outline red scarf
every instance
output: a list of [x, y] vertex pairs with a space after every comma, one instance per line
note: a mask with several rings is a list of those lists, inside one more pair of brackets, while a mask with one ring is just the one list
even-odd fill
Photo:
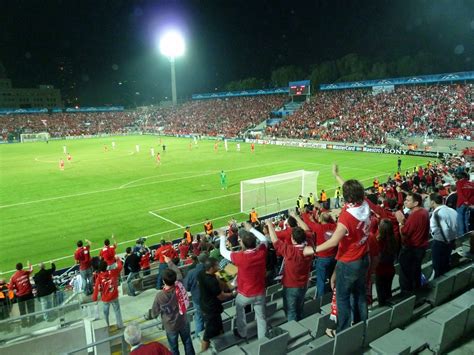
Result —
[[190, 304], [188, 295], [186, 290], [183, 285], [180, 281], [176, 281], [175, 284], [175, 292], [178, 303], [179, 310], [179, 314], [182, 315], [186, 313], [186, 311]]

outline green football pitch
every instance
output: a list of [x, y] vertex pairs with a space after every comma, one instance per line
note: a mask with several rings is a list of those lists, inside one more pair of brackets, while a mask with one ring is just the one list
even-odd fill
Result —
[[[57, 260], [58, 268], [73, 265], [72, 255], [77, 240], [87, 238], [93, 242], [93, 249], [100, 249], [105, 238], [115, 235], [121, 252], [139, 237], [147, 235], [149, 246], [163, 239], [174, 239], [182, 236], [183, 226], [190, 225], [194, 234], [201, 232], [204, 219], [211, 219], [215, 227], [224, 226], [232, 216], [241, 221], [247, 216], [240, 213], [240, 181], [303, 169], [319, 171], [318, 189], [332, 190], [336, 184], [331, 174], [331, 163], [338, 162], [343, 178], [357, 178], [369, 186], [374, 177], [379, 176], [383, 180], [396, 169], [397, 156], [263, 145], [256, 146], [255, 152], [251, 153], [249, 144], [241, 143], [241, 151], [237, 152], [235, 142], [229, 142], [229, 152], [225, 151], [221, 142], [218, 151], [214, 151], [214, 141], [199, 141], [197, 147], [189, 148], [190, 139], [161, 137], [166, 148], [159, 167], [150, 153], [152, 146], [156, 152], [162, 152], [159, 136], [129, 136], [88, 139], [0, 145], [0, 273], [0, 277], [9, 277], [17, 262], [30, 260], [34, 264], [44, 261]], [[403, 156], [403, 169], [429, 161], [425, 158]], [[222, 169], [227, 172], [228, 190], [221, 190], [219, 173]], [[63, 151], [64, 144], [72, 155], [72, 162], [67, 161]], [[65, 167], [62, 172], [59, 168], [59, 159], [64, 159]], [[141, 151], [135, 152], [136, 143], [140, 145]], [[112, 150], [111, 141], [116, 142], [116, 148]]]

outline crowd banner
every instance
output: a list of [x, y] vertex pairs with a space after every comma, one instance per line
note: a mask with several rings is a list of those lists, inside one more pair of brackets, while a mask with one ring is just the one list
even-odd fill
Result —
[[378, 86], [383, 86], [385, 87], [395, 85], [404, 85], [423, 84], [449, 82], [457, 82], [470, 81], [474, 80], [474, 71], [470, 71], [466, 72], [461, 72], [441, 74], [426, 75], [406, 77], [373, 80], [350, 82], [346, 82], [327, 84], [320, 84], [320, 90], [334, 90], [343, 89], [366, 88], [370, 88]]

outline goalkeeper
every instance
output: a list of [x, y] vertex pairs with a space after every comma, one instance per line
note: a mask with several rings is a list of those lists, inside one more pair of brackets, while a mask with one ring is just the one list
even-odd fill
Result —
[[221, 188], [222, 190], [227, 189], [227, 178], [226, 173], [222, 170], [220, 174], [220, 178]]

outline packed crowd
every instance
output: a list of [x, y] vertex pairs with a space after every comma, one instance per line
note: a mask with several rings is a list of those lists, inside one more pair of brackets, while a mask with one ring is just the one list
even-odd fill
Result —
[[364, 89], [321, 92], [317, 93], [313, 98], [281, 124], [267, 128], [267, 134], [279, 137], [313, 139], [359, 143], [376, 144], [386, 143], [385, 137], [386, 133], [405, 136], [431, 134], [436, 137], [470, 139], [472, 134], [474, 118], [474, 89], [473, 84], [461, 84], [457, 85], [399, 86], [392, 92], [386, 92], [375, 95]]
[[229, 137], [235, 137], [241, 135], [248, 129], [257, 125], [269, 117], [272, 110], [275, 110], [281, 107], [288, 98], [283, 95], [275, 95], [267, 96], [242, 97], [225, 99], [200, 100], [187, 102], [174, 109], [170, 108], [158, 110], [146, 116], [146, 130], [152, 130], [157, 127], [163, 127], [165, 133], [172, 134], [197, 134], [213, 136], [222, 135]]
[[0, 118], [0, 133], [4, 140], [8, 139], [8, 134], [20, 131], [23, 133], [29, 133], [48, 132], [51, 137], [58, 137], [88, 135], [109, 134], [119, 134], [128, 132], [135, 127], [138, 116], [137, 112], [95, 112], [93, 113], [64, 113], [42, 114], [28, 114], [2, 115]]
[[[316, 298], [333, 291], [334, 303], [332, 309], [337, 321], [326, 333], [331, 336], [367, 318], [368, 307], [373, 301], [371, 281], [375, 279], [378, 306], [386, 304], [391, 297], [396, 261], [400, 266], [399, 278], [401, 294], [411, 294], [423, 285], [421, 266], [431, 238], [432, 261], [435, 278], [450, 270], [450, 259], [455, 239], [474, 229], [474, 183], [469, 181], [470, 164], [461, 155], [403, 172], [400, 158], [397, 173], [381, 181], [376, 177], [368, 191], [355, 179], [344, 181], [335, 165], [332, 172], [341, 189], [334, 196], [336, 203], [343, 202], [342, 208], [330, 210], [331, 204], [326, 194], [319, 194], [319, 203], [312, 194], [306, 198], [298, 196], [296, 210], [290, 210], [288, 217], [260, 220], [256, 210], [252, 209], [247, 222], [230, 221], [228, 228], [215, 230], [210, 220], [205, 221], [202, 232], [194, 236], [188, 226], [184, 231], [182, 241], [175, 245], [163, 240], [157, 249], [151, 251], [141, 237], [133, 247], [127, 247], [124, 261], [116, 255], [117, 243], [106, 238], [98, 256], [91, 257], [90, 241], [78, 241], [74, 257], [80, 268], [79, 287], [95, 301], [100, 299], [107, 324], [109, 324], [109, 308], [113, 307], [118, 328], [123, 328], [119, 299], [119, 281], [122, 276], [129, 295], [135, 297], [134, 278], [149, 274], [152, 262], [157, 262], [156, 287], [158, 291], [147, 318], [161, 318], [172, 353], [178, 353], [178, 336], [182, 339], [187, 354], [195, 354], [186, 313], [190, 303], [188, 292], [192, 297], [195, 311], [196, 333], [202, 340], [202, 350], [207, 349], [212, 338], [222, 333], [222, 302], [235, 297], [236, 317], [235, 337], [247, 337], [245, 310], [251, 304], [255, 312], [259, 338], [263, 338], [267, 331], [265, 311], [265, 287], [282, 279], [284, 308], [288, 321], [301, 319], [311, 271], [316, 270]], [[19, 303], [20, 314], [34, 312], [33, 288], [31, 283], [32, 267], [25, 271], [19, 262], [7, 288]], [[32, 278], [43, 310], [50, 309], [55, 288], [52, 277], [56, 267], [47, 268], [43, 264]], [[236, 265], [236, 282], [228, 282], [228, 265]], [[22, 321], [25, 326], [35, 321], [35, 317], [24, 317]], [[44, 313], [44, 320], [49, 320], [52, 314]], [[2, 311], [3, 318], [9, 314]], [[471, 254], [474, 247], [471, 239]]]

